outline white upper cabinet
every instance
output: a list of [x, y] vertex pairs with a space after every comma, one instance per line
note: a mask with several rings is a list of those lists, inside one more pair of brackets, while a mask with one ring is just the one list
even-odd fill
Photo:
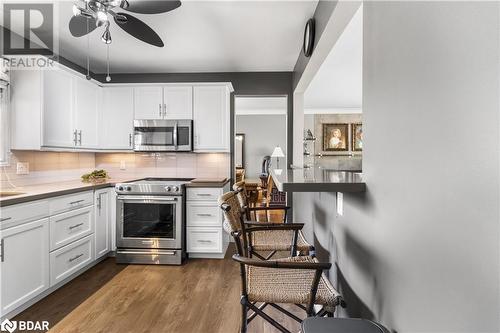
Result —
[[204, 86], [195, 86], [193, 91], [194, 95], [193, 113], [194, 135], [194, 152], [230, 152], [230, 147], [229, 139], [230, 133], [230, 108], [229, 103], [230, 93], [228, 87], [224, 85], [219, 86], [208, 85]]
[[134, 119], [192, 119], [193, 100], [192, 93], [192, 86], [186, 85], [176, 86], [172, 84], [167, 86], [143, 86], [134, 88]]
[[193, 119], [193, 90], [192, 86], [167, 86], [163, 88], [163, 93], [164, 101], [163, 105], [164, 111], [164, 119]]
[[129, 150], [133, 149], [133, 130], [134, 108], [134, 88], [130, 87], [103, 87], [103, 107], [101, 111], [100, 134], [100, 145], [102, 149], [119, 150]]
[[134, 88], [134, 119], [163, 119], [163, 90], [161, 86], [143, 86]]
[[74, 129], [77, 138], [76, 147], [78, 148], [95, 149], [99, 148], [99, 137], [98, 133], [99, 117], [99, 111], [101, 103], [101, 88], [92, 82], [82, 78], [74, 78], [74, 85], [75, 89], [74, 98], [74, 116], [75, 120]]
[[[46, 70], [42, 72], [43, 79], [42, 83], [43, 99], [43, 111], [42, 146], [49, 147], [57, 147], [70, 148], [75, 146], [76, 140], [73, 112], [73, 99], [74, 77], [69, 73], [60, 69], [55, 69], [51, 70]], [[29, 122], [29, 119], [24, 119], [25, 122]]]

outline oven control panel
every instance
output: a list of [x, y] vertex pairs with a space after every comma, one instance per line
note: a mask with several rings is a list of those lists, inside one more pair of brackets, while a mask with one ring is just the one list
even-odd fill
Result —
[[184, 191], [184, 186], [182, 182], [178, 181], [171, 181], [167, 182], [163, 181], [147, 180], [134, 182], [128, 183], [120, 183], [115, 185], [115, 189], [116, 193], [121, 194], [128, 194], [132, 195], [136, 194], [143, 195], [153, 194], [158, 195], [174, 195], [178, 196], [183, 195]]

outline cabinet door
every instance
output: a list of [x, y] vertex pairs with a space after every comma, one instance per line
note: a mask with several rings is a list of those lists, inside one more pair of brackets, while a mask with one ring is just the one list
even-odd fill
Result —
[[218, 152], [229, 152], [229, 92], [226, 86], [195, 86], [194, 89], [193, 121], [194, 125], [194, 151], [201, 152], [207, 151]]
[[98, 136], [99, 116], [99, 109], [101, 94], [101, 88], [92, 82], [85, 80], [86, 79], [75, 78], [74, 110], [75, 118], [75, 130], [77, 130], [77, 143], [76, 147], [81, 148], [99, 148]]
[[95, 191], [95, 243], [95, 255], [96, 259], [97, 259], [107, 254], [110, 250], [110, 227], [111, 217], [110, 204], [111, 196], [110, 190], [106, 189]]
[[193, 119], [192, 86], [168, 86], [164, 88], [164, 115], [165, 119]]
[[[68, 73], [62, 70], [55, 69], [53, 70], [45, 70], [43, 74], [43, 81], [42, 85], [43, 95], [43, 120], [42, 145], [48, 147], [75, 147], [73, 108], [73, 77]], [[23, 121], [29, 121], [28, 118]]]
[[0, 306], [2, 316], [8, 313], [46, 290], [49, 286], [49, 235], [48, 218], [6, 229], [1, 231], [2, 251], [2, 256], [0, 261], [1, 289]]
[[144, 87], [138, 87], [134, 88], [134, 119], [162, 119], [163, 111], [163, 91], [162, 87], [150, 86]]
[[105, 149], [129, 150], [133, 149], [133, 130], [134, 108], [134, 89], [127, 87], [110, 87], [108, 88], [103, 88], [103, 102], [102, 115], [100, 127], [100, 146]]

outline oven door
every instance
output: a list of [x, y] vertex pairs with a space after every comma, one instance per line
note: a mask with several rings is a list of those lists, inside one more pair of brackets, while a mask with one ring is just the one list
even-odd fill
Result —
[[117, 248], [123, 248], [166, 249], [182, 249], [182, 197], [170, 196], [150, 196], [128, 195], [128, 196], [117, 196]]

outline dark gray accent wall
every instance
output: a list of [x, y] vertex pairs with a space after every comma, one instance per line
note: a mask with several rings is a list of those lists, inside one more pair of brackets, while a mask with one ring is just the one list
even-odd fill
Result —
[[[210, 73], [130, 73], [112, 74], [112, 83], [168, 83], [191, 82], [231, 82], [234, 88], [234, 92], [231, 96], [230, 106], [231, 112], [231, 123], [230, 128], [231, 138], [234, 137], [234, 96], [287, 96], [287, 131], [289, 139], [287, 143], [287, 165], [291, 164], [293, 159], [292, 152], [292, 142], [291, 138], [293, 119], [293, 89], [292, 84], [293, 72], [232, 72]], [[99, 74], [94, 77], [100, 82], [105, 83], [105, 74]], [[231, 151], [234, 151], [234, 140], [231, 140]], [[231, 159], [231, 165], [233, 165], [233, 153]], [[234, 180], [233, 170], [231, 175]]]
[[[337, 1], [320, 0], [317, 6], [313, 17], [315, 20], [315, 31], [314, 48], [320, 39], [331, 16], [337, 4]], [[302, 51], [300, 53], [293, 71], [293, 89], [295, 89], [308, 63], [310, 58], [306, 57]]]

